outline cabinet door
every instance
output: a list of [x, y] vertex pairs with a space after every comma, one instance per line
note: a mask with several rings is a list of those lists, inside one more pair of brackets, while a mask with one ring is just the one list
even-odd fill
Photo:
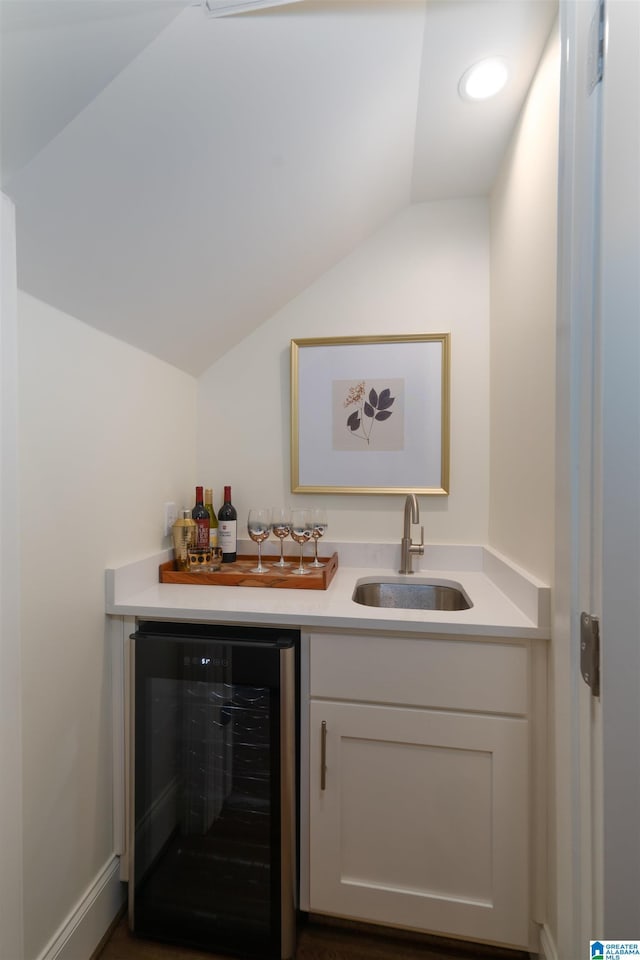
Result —
[[[327, 701], [312, 701], [310, 759], [310, 907], [312, 911], [525, 947], [528, 941], [529, 859], [528, 834], [528, 723], [523, 719]], [[324, 790], [321, 777], [323, 758], [325, 766]]]

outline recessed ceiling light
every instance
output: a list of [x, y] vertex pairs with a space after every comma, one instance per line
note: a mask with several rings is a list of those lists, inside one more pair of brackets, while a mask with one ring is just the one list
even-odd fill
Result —
[[472, 100], [484, 100], [496, 95], [506, 84], [508, 73], [506, 62], [499, 58], [490, 58], [476, 63], [463, 74], [459, 84], [459, 92], [463, 99]]

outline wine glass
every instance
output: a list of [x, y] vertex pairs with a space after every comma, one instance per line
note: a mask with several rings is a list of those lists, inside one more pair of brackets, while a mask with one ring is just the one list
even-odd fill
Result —
[[268, 568], [262, 564], [261, 555], [261, 544], [269, 537], [271, 526], [271, 514], [270, 510], [264, 509], [251, 509], [249, 512], [247, 528], [250, 537], [258, 546], [258, 563], [255, 568], [251, 568], [250, 572], [262, 574], [268, 572]]
[[310, 566], [314, 568], [324, 567], [326, 564], [318, 560], [318, 541], [324, 534], [327, 528], [328, 524], [327, 514], [325, 510], [319, 509], [313, 509], [311, 512], [312, 536], [314, 540], [314, 559]]
[[298, 509], [294, 509], [291, 515], [291, 535], [294, 541], [300, 544], [300, 561], [298, 566], [292, 570], [292, 574], [301, 575], [308, 574], [310, 571], [303, 566], [303, 552], [304, 544], [310, 540], [312, 536], [312, 524], [309, 516], [306, 510]]
[[291, 517], [289, 508], [274, 508], [272, 512], [271, 527], [271, 531], [280, 541], [280, 559], [272, 564], [273, 567], [284, 568], [291, 566], [289, 562], [284, 560], [284, 539], [291, 534]]

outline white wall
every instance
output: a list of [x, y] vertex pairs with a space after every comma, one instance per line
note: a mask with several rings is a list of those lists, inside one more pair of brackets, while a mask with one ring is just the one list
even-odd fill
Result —
[[[547, 583], [553, 583], [555, 532], [555, 384], [558, 137], [560, 61], [559, 33], [556, 25], [551, 34], [492, 193], [491, 202], [491, 443], [489, 543]], [[547, 791], [549, 802], [549, 823], [546, 921], [553, 940], [557, 936], [555, 830], [555, 782], [551, 755]], [[549, 728], [553, 730], [554, 716], [549, 716]]]
[[250, 506], [321, 502], [329, 511], [330, 535], [333, 539], [399, 541], [402, 535], [401, 496], [306, 495], [290, 493], [289, 427], [290, 422], [289, 363], [290, 339], [308, 337], [451, 331], [451, 495], [420, 498], [426, 542], [486, 542], [488, 529], [489, 365], [489, 230], [487, 201], [475, 199], [410, 206], [266, 322], [207, 371], [199, 380], [198, 473], [202, 483], [215, 486], [215, 505], [219, 505], [223, 484], [231, 484], [242, 527]]
[[491, 545], [546, 582], [553, 582], [554, 521], [555, 360], [557, 185], [559, 92], [559, 39], [555, 29], [548, 43], [492, 193], [491, 202], [491, 442], [489, 538]]
[[109, 652], [105, 636], [104, 568], [157, 551], [162, 544], [162, 501], [190, 499], [195, 465], [195, 382], [191, 377], [24, 294], [18, 294], [20, 474], [23, 761], [24, 934], [26, 959], [37, 957], [112, 853], [111, 714]]

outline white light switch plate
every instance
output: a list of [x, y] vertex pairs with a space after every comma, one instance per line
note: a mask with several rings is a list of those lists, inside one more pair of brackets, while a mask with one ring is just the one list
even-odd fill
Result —
[[171, 533], [172, 527], [177, 518], [177, 511], [175, 502], [166, 502], [164, 505], [164, 536], [169, 536]]

